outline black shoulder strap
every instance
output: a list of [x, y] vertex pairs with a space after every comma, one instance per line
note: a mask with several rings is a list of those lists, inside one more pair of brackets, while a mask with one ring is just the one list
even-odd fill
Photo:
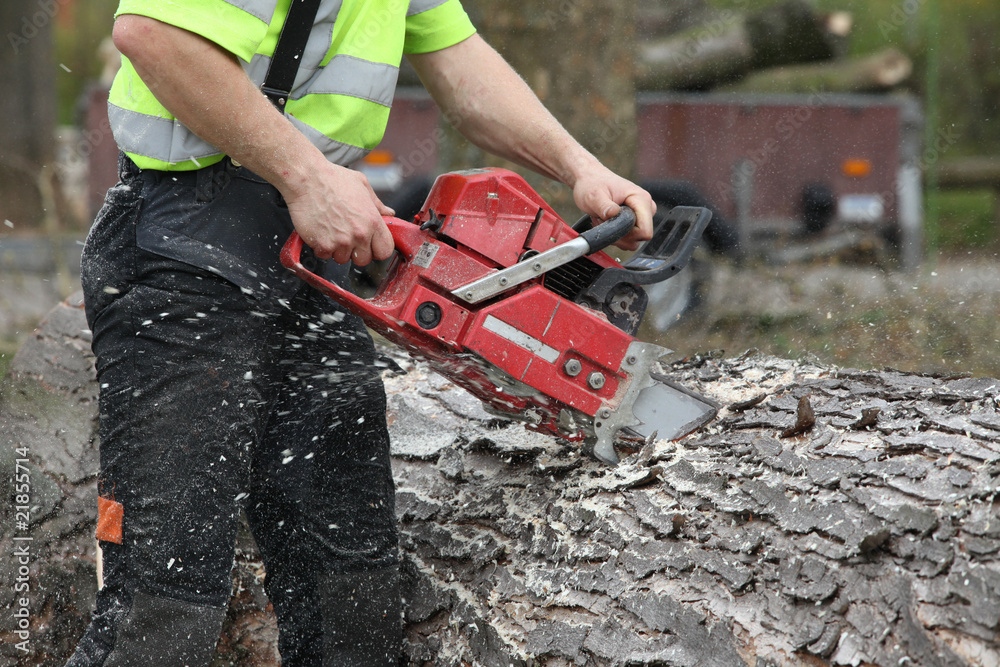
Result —
[[321, 0], [293, 0], [280, 33], [267, 73], [261, 87], [262, 91], [280, 111], [283, 111], [294, 82]]

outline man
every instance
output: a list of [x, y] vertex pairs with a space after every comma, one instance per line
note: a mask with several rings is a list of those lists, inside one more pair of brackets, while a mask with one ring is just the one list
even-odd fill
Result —
[[606, 170], [562, 129], [502, 58], [476, 35], [458, 0], [322, 0], [291, 94], [279, 111], [259, 90], [291, 0], [121, 0], [112, 37], [126, 59], [111, 92], [109, 112], [122, 156], [119, 185], [112, 189], [84, 248], [83, 282], [101, 389], [101, 462], [98, 534], [104, 554], [103, 585], [91, 625], [68, 665], [206, 666], [216, 643], [230, 592], [233, 545], [239, 513], [245, 511], [267, 568], [265, 587], [278, 618], [282, 662], [287, 665], [393, 665], [399, 659], [400, 613], [393, 492], [384, 415], [385, 400], [372, 343], [359, 322], [280, 268], [277, 249], [294, 227], [330, 276], [343, 278], [345, 263], [386, 259], [394, 248], [382, 216], [389, 214], [363, 176], [344, 167], [375, 146], [381, 137], [401, 55], [406, 54], [438, 104], [472, 142], [570, 186], [580, 210], [605, 220], [626, 203], [637, 211], [638, 224], [619, 245], [630, 249], [651, 235], [652, 201], [644, 190]]

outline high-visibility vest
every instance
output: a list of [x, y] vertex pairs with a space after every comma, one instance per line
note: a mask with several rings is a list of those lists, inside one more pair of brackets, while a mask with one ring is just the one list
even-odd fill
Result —
[[[345, 166], [361, 158], [379, 143], [385, 130], [402, 54], [431, 52], [458, 43], [476, 32], [458, 0], [322, 0], [284, 114], [332, 162]], [[200, 34], [236, 54], [254, 85], [262, 84], [291, 0], [122, 0], [117, 14], [142, 14]], [[190, 170], [214, 164], [225, 157], [217, 148], [195, 135], [160, 104], [125, 57], [110, 91], [109, 116], [116, 143], [141, 169]]]

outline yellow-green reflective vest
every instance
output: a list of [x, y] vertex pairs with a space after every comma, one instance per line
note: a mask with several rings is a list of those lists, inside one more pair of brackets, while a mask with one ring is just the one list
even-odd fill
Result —
[[[285, 116], [333, 162], [344, 166], [361, 158], [380, 142], [387, 120], [403, 53], [426, 53], [457, 44], [475, 32], [459, 0], [322, 0], [285, 111]], [[291, 0], [122, 0], [116, 15], [138, 13], [202, 35], [236, 55], [255, 86], [262, 84]], [[126, 58], [111, 88], [108, 113], [117, 144], [141, 169], [192, 170], [218, 162], [225, 156], [215, 147], [197, 136], [172, 116], [152, 94]]]

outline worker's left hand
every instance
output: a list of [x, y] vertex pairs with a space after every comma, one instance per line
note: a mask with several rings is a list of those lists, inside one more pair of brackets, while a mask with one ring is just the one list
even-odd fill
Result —
[[574, 200], [578, 208], [583, 212], [589, 214], [597, 221], [604, 221], [618, 214], [623, 203], [635, 211], [637, 220], [634, 229], [614, 245], [625, 250], [636, 250], [641, 244], [652, 237], [652, 221], [656, 206], [649, 193], [637, 185], [615, 174], [603, 166], [598, 164], [587, 171], [576, 180], [573, 187]]

